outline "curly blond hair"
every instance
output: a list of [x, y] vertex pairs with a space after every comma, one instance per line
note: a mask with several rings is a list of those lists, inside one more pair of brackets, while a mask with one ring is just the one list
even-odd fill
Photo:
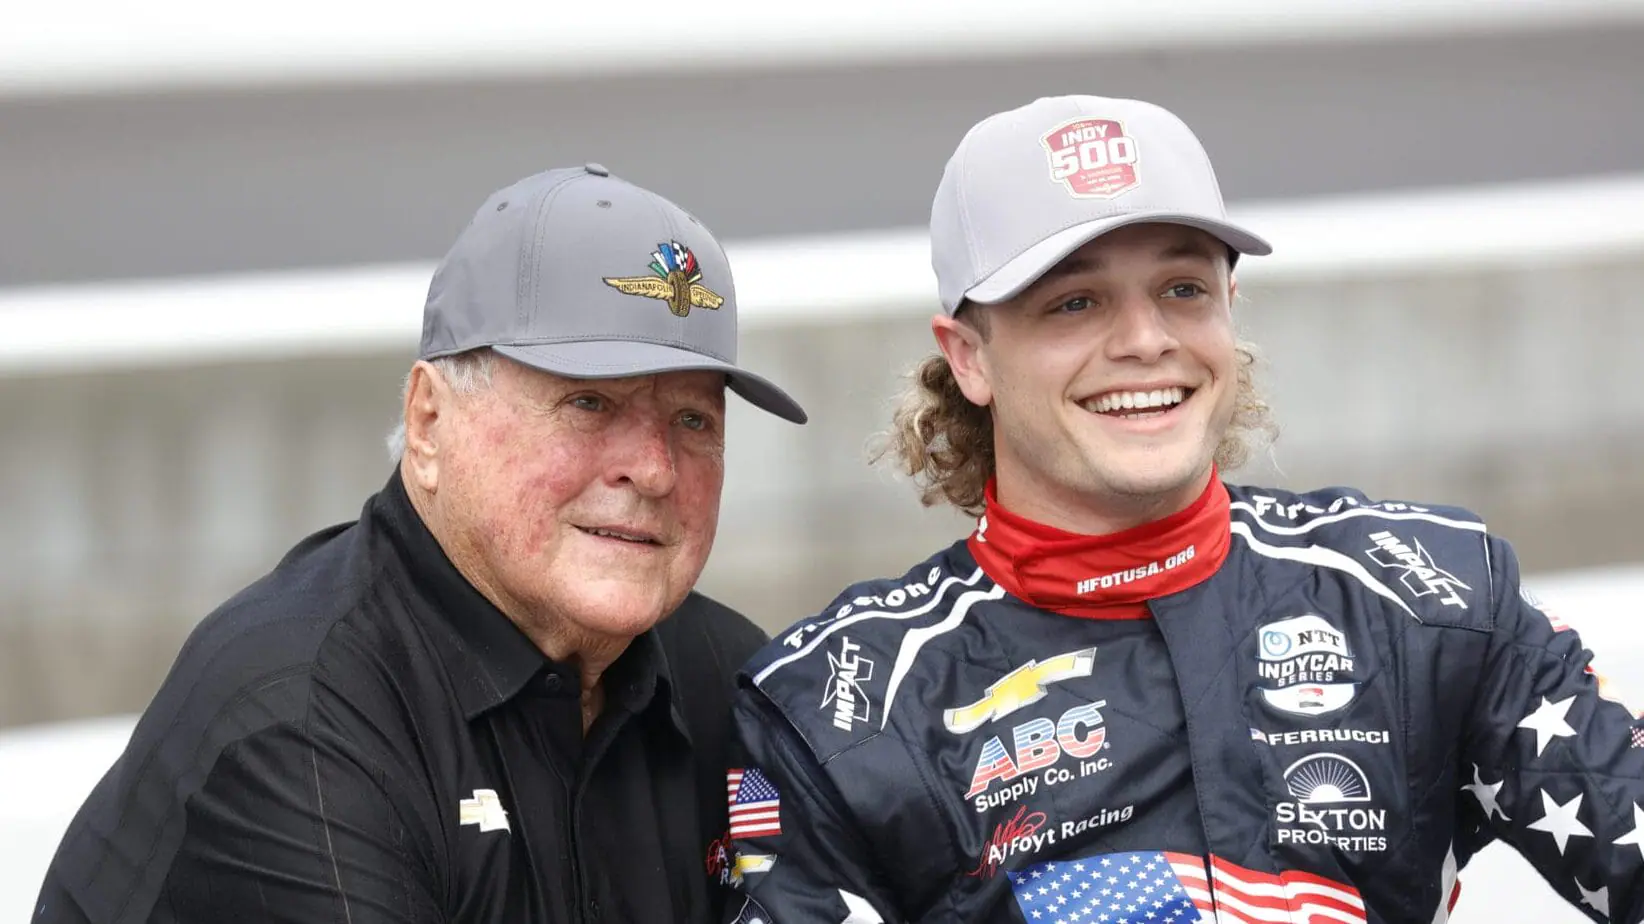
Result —
[[[913, 480], [926, 507], [945, 502], [970, 515], [979, 517], [984, 509], [984, 487], [995, 471], [992, 408], [974, 404], [965, 397], [944, 355], [936, 351], [919, 362], [907, 376], [908, 382], [893, 413], [891, 426], [872, 458], [875, 463], [890, 456]], [[1260, 361], [1254, 345], [1241, 340], [1236, 344], [1237, 372], [1235, 408], [1230, 424], [1214, 453], [1214, 461], [1223, 473], [1246, 463], [1257, 442], [1269, 442], [1278, 435], [1271, 408], [1258, 389], [1254, 370]]]

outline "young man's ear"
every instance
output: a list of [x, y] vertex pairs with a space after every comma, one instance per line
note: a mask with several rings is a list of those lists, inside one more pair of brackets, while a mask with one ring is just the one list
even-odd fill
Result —
[[992, 400], [992, 391], [987, 367], [981, 349], [986, 340], [984, 333], [963, 318], [936, 315], [931, 320], [932, 331], [960, 389], [967, 399], [979, 406], [989, 406]]
[[403, 476], [428, 493], [434, 493], [438, 486], [443, 414], [448, 414], [452, 393], [437, 368], [425, 361], [419, 360], [412, 367], [405, 392], [403, 415], [405, 431], [405, 445], [402, 466]]

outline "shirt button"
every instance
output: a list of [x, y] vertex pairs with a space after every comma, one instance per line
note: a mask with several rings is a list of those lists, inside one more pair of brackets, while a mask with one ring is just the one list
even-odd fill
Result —
[[544, 676], [542, 683], [542, 688], [550, 694], [558, 694], [564, 689], [564, 680], [560, 675], [551, 673]]
[[588, 910], [591, 918], [598, 919], [601, 914], [601, 907], [599, 902], [595, 897], [588, 900]]

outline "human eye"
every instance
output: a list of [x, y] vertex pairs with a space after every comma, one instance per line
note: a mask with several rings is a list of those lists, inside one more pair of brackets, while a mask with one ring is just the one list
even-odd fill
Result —
[[1185, 299], [1196, 298], [1209, 292], [1206, 288], [1196, 283], [1190, 282], [1180, 282], [1171, 284], [1167, 289], [1165, 294], [1169, 297]]
[[570, 406], [580, 410], [591, 412], [599, 412], [608, 409], [609, 405], [605, 398], [597, 394], [582, 393], [571, 396], [567, 402]]
[[1059, 301], [1052, 306], [1052, 312], [1066, 314], [1079, 313], [1094, 307], [1095, 301], [1089, 296], [1079, 295]]
[[679, 416], [678, 421], [685, 429], [697, 432], [707, 432], [714, 429], [714, 418], [709, 414], [698, 411], [684, 411]]

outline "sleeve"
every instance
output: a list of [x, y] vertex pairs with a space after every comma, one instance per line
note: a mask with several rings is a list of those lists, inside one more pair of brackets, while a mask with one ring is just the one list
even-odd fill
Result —
[[865, 837], [821, 766], [788, 720], [756, 689], [743, 688], [738, 694], [733, 716], [739, 740], [734, 751], [744, 763], [729, 772], [733, 881], [747, 897], [727, 903], [731, 919], [739, 924], [890, 924], [904, 920], [875, 862]]
[[445, 886], [436, 876], [427, 827], [408, 823], [408, 798], [399, 795], [356, 737], [280, 720], [223, 745], [193, 786], [186, 772], [152, 772], [157, 760], [145, 761], [151, 782], [88, 820], [48, 871], [32, 924], [216, 924], [227, 921], [287, 922], [346, 921], [356, 924], [433, 924], [447, 920], [437, 898]]
[[187, 810], [187, 834], [160, 895], [153, 920], [204, 924], [246, 917], [271, 922], [349, 921], [353, 924], [433, 924], [447, 920], [434, 896], [432, 864], [410, 846], [420, 841], [398, 811], [380, 773], [351, 753], [353, 743], [281, 725], [260, 733], [226, 752]]
[[1644, 730], [1633, 713], [1608, 693], [1577, 633], [1543, 610], [1521, 587], [1518, 564], [1509, 544], [1491, 538], [1493, 627], [1463, 746], [1464, 807], [1529, 861], [1561, 895], [1597, 921], [1644, 922]]

